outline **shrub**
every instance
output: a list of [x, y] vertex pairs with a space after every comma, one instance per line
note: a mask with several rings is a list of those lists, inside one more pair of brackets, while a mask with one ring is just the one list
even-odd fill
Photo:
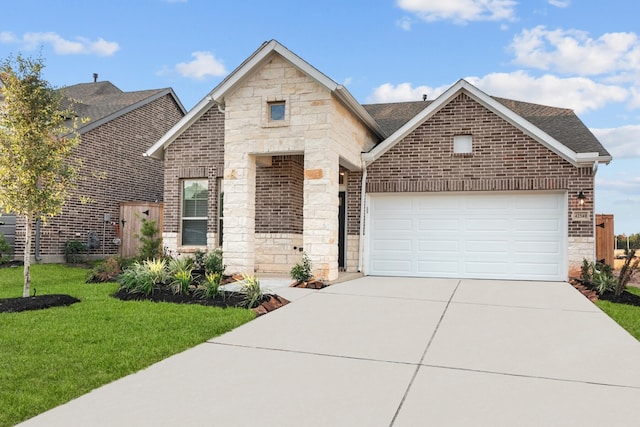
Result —
[[306, 253], [303, 253], [302, 259], [301, 263], [296, 264], [291, 270], [290, 273], [291, 278], [299, 282], [305, 282], [309, 281], [312, 277], [312, 266], [310, 261]]
[[625, 261], [620, 271], [617, 285], [614, 291], [617, 298], [624, 292], [628, 283], [637, 271], [640, 263], [640, 258], [635, 258], [636, 249], [630, 249], [626, 255]]
[[194, 266], [194, 259], [190, 257], [183, 257], [179, 258], [172, 258], [168, 260], [167, 266], [169, 275], [173, 277], [179, 272], [189, 269], [192, 270]]
[[12, 253], [13, 253], [13, 249], [6, 239], [5, 235], [0, 233], [0, 264], [8, 263], [11, 259]]
[[136, 261], [128, 268], [123, 272], [118, 281], [119, 281], [121, 288], [127, 290], [127, 292], [137, 294], [151, 295], [153, 291], [154, 285], [152, 281], [150, 271], [142, 264]]
[[167, 262], [163, 259], [148, 259], [143, 261], [143, 267], [148, 270], [151, 280], [154, 285], [165, 283], [168, 281], [169, 277], [167, 270]]
[[594, 265], [593, 263], [588, 261], [587, 259], [583, 259], [582, 265], [581, 268], [581, 280], [584, 282], [590, 283], [593, 281]]
[[87, 282], [97, 283], [114, 281], [122, 273], [123, 267], [123, 260], [117, 256], [112, 256], [96, 263], [92, 270], [90, 272], [87, 278]]
[[83, 257], [81, 256], [81, 252], [87, 251], [87, 246], [82, 242], [75, 240], [68, 240], [64, 246], [64, 253], [66, 262], [71, 264], [75, 264], [83, 261]]
[[173, 280], [170, 285], [171, 291], [175, 294], [181, 294], [185, 295], [188, 293], [192, 280], [192, 272], [191, 268], [185, 268], [187, 269], [180, 270], [174, 273]]
[[152, 259], [161, 255], [162, 238], [158, 236], [159, 230], [156, 225], [156, 220], [147, 220], [146, 218], [142, 218], [142, 225], [139, 236], [137, 233], [136, 236], [141, 244], [139, 251], [139, 258], [142, 260]]
[[204, 269], [206, 273], [213, 273], [222, 276], [227, 266], [223, 264], [223, 253], [221, 249], [214, 249], [208, 253], [204, 256], [203, 263]]
[[206, 273], [205, 276], [203, 285], [198, 289], [198, 293], [200, 294], [201, 298], [208, 298], [212, 299], [217, 297], [221, 292], [220, 287], [220, 283], [222, 276], [216, 273]]
[[248, 308], [253, 308], [257, 306], [262, 300], [264, 295], [260, 285], [260, 282], [258, 278], [254, 276], [249, 276], [243, 275], [243, 281], [241, 286], [242, 292], [246, 295], [242, 305]]

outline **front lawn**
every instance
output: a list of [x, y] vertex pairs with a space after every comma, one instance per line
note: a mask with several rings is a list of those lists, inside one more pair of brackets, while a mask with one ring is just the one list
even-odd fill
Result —
[[[638, 340], [640, 340], [640, 307], [625, 304], [615, 303], [603, 300], [598, 300], [596, 303], [598, 307], [612, 318]], [[640, 288], [629, 286], [625, 289], [629, 292], [640, 296]]]
[[[226, 332], [254, 318], [254, 312], [246, 309], [209, 307], [197, 305], [183, 305], [142, 301], [123, 301], [110, 297], [118, 288], [116, 283], [85, 284], [87, 270], [59, 265], [32, 265], [32, 289], [37, 289], [37, 294], [68, 294], [82, 301], [71, 306], [15, 313], [0, 313], [0, 426], [11, 426], [99, 387]], [[22, 296], [22, 268], [1, 268], [0, 273], [0, 299]], [[212, 369], [212, 366], [193, 366], [186, 369]]]

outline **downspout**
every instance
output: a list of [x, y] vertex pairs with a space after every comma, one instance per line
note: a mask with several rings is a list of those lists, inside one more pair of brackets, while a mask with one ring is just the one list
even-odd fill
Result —
[[41, 226], [41, 219], [37, 219], [35, 225], [35, 255], [35, 260], [39, 262], [39, 261], [43, 260], [42, 259], [40, 252], [40, 248]]
[[361, 193], [360, 216], [359, 241], [358, 273], [363, 271], [364, 234], [365, 226], [366, 191], [367, 165], [366, 161], [363, 160], [362, 164], [363, 166], [363, 170], [361, 184]]
[[596, 223], [595, 198], [595, 180], [598, 169], [599, 163], [598, 161], [595, 161], [592, 167], [593, 175], [593, 187], [592, 198], [593, 212], [592, 216], [593, 228], [592, 226], [593, 234], [593, 238], [594, 240], [592, 258], [594, 263], [597, 263], [597, 255], [596, 248], [597, 244], [596, 239]]

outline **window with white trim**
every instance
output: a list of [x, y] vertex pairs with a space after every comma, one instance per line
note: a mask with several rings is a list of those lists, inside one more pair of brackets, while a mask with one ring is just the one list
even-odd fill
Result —
[[208, 203], [208, 183], [207, 179], [191, 179], [182, 181], [182, 210], [181, 215], [182, 219], [181, 240], [183, 246], [206, 246], [207, 242], [207, 225]]
[[454, 141], [453, 154], [472, 154], [472, 135], [455, 135], [454, 137]]

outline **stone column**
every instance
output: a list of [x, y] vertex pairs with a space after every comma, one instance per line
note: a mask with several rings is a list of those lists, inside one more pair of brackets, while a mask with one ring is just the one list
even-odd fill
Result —
[[338, 182], [339, 168], [339, 155], [331, 149], [329, 141], [307, 141], [304, 156], [304, 197], [303, 220], [303, 242], [304, 248], [312, 264], [313, 273], [316, 278], [323, 280], [335, 280], [338, 276], [338, 198], [339, 186]]
[[241, 143], [235, 143], [226, 145], [225, 160], [225, 167], [223, 187], [224, 194], [223, 207], [224, 222], [223, 227], [223, 254], [228, 273], [242, 273], [250, 275], [254, 275], [255, 257], [255, 216], [256, 168], [255, 157], [243, 152]]

